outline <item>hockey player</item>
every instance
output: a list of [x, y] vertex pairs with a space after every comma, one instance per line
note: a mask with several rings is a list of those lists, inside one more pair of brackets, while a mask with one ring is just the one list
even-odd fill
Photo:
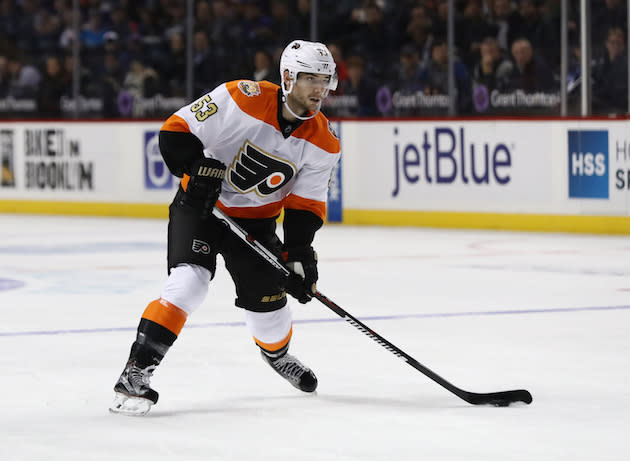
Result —
[[[317, 380], [314, 373], [288, 352], [292, 331], [292, 317], [286, 293], [303, 303], [311, 301], [318, 277], [316, 253], [311, 246], [316, 232], [323, 224], [329, 178], [340, 154], [340, 142], [325, 116], [320, 111], [322, 101], [337, 85], [335, 64], [328, 49], [320, 43], [295, 40], [282, 53], [280, 63], [281, 87], [265, 81], [257, 82], [245, 80], [224, 83], [168, 118], [159, 132], [160, 150], [167, 166], [174, 175], [183, 178], [169, 210], [168, 239], [168, 278], [159, 298], [149, 303], [142, 315], [126, 366], [114, 388], [116, 396], [109, 411], [132, 415], [145, 415], [158, 400], [158, 393], [150, 387], [150, 377], [180, 333], [187, 319], [204, 300], [215, 272], [217, 253], [222, 255], [236, 288], [235, 305], [243, 309], [246, 323], [263, 358], [273, 369], [298, 389], [308, 393], [316, 390]], [[293, 274], [285, 278], [255, 254], [212, 215], [215, 205], [281, 258]], [[284, 243], [276, 235], [276, 220], [284, 209]]]

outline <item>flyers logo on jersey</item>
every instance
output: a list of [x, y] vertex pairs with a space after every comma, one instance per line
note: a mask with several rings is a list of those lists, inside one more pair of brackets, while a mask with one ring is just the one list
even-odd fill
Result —
[[250, 97], [256, 96], [261, 94], [260, 86], [257, 82], [246, 80], [238, 82], [238, 86], [241, 92], [247, 96]]
[[297, 168], [289, 162], [278, 157], [273, 156], [255, 146], [248, 141], [246, 141], [231, 165], [228, 170], [228, 181], [235, 189], [242, 193], [247, 193], [254, 191], [260, 196], [270, 195], [285, 185], [294, 177], [297, 172]]

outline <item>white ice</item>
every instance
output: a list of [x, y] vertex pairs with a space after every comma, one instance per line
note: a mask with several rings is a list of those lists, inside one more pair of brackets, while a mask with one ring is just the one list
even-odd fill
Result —
[[630, 424], [630, 241], [628, 237], [400, 228], [326, 226], [317, 236], [321, 292], [407, 353], [455, 385], [468, 391], [485, 392], [525, 388], [532, 392], [533, 404], [501, 408], [469, 405], [375, 343], [316, 300], [304, 306], [294, 302], [294, 354], [316, 371], [320, 384], [316, 395], [301, 394], [263, 363], [234, 303], [232, 280], [221, 265], [204, 305], [193, 315], [151, 381], [161, 399], [146, 417], [133, 418], [107, 413], [113, 394], [112, 388], [125, 363], [140, 315], [148, 302], [157, 297], [166, 278], [166, 221], [154, 220], [0, 215], [0, 460], [172, 461], [177, 460], [384, 460], [529, 461], [628, 460]]

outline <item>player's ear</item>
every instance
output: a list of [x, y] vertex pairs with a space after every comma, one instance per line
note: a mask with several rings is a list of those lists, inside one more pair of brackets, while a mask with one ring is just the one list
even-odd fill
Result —
[[283, 75], [283, 84], [284, 84], [286, 89], [288, 89], [290, 86], [290, 75], [288, 70], [284, 70]]

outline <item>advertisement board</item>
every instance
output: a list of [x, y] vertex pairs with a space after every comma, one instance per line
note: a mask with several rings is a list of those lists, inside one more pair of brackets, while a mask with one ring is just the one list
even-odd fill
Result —
[[507, 122], [404, 122], [344, 123], [344, 208], [374, 209], [464, 211], [509, 212], [547, 212], [553, 181], [551, 144], [547, 141], [551, 138], [551, 125], [542, 123], [518, 124]]
[[627, 121], [617, 122], [563, 123], [556, 126], [556, 137], [562, 140], [561, 147], [564, 157], [563, 165], [559, 170], [562, 176], [567, 179], [563, 188], [565, 193], [564, 208], [569, 212], [588, 214], [630, 215], [630, 189], [629, 185], [630, 165], [630, 138], [627, 134], [630, 125]]
[[2, 163], [2, 180], [0, 184], [0, 199], [14, 199], [81, 202], [148, 203], [168, 203], [177, 185], [161, 160], [157, 144], [157, 134], [160, 125], [155, 123], [135, 124], [91, 122], [55, 123], [22, 122], [18, 123], [3, 123], [0, 128], [0, 159]]
[[[328, 204], [328, 221], [352, 224], [429, 226], [630, 233], [630, 121], [622, 120], [443, 120], [340, 121], [332, 124], [342, 143], [341, 162], [330, 178]], [[126, 216], [165, 217], [179, 180], [171, 175], [161, 159], [158, 140], [160, 122], [21, 122], [0, 122], [0, 212], [21, 212]]]

